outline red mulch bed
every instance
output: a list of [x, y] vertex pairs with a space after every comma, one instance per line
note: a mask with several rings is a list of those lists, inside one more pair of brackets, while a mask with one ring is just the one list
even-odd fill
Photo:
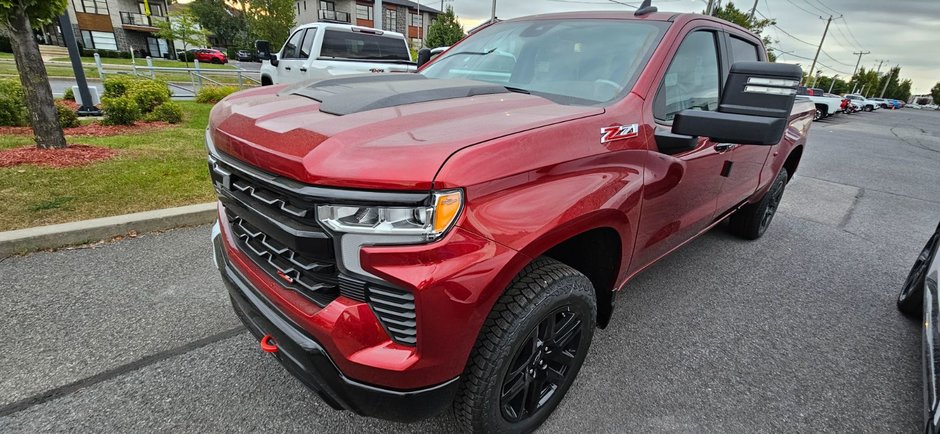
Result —
[[59, 100], [56, 100], [56, 103], [64, 105], [74, 111], [78, 109], [79, 107], [76, 101], [72, 100], [68, 100], [63, 99]]
[[40, 149], [34, 146], [0, 150], [0, 168], [28, 164], [55, 168], [83, 166], [108, 159], [117, 154], [116, 150], [108, 148], [80, 145], [70, 145], [64, 149]]
[[[103, 125], [97, 122], [77, 127], [64, 129], [65, 136], [104, 137], [132, 133], [138, 133], [160, 128], [164, 128], [171, 125], [165, 122], [138, 122], [134, 125], [129, 126], [119, 125]], [[0, 135], [32, 135], [33, 132], [31, 127], [0, 127]]]

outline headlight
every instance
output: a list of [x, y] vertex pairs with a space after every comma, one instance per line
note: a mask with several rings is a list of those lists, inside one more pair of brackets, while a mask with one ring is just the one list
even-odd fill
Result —
[[449, 191], [434, 194], [431, 206], [406, 207], [382, 206], [326, 205], [317, 206], [317, 217], [322, 224], [331, 230], [346, 234], [359, 234], [382, 235], [380, 244], [397, 244], [420, 243], [435, 240], [445, 233], [455, 222], [462, 208], [463, 200], [461, 191]]

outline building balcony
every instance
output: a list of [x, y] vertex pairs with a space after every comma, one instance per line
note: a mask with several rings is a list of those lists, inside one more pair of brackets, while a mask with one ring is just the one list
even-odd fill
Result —
[[346, 23], [350, 23], [350, 14], [345, 12], [328, 10], [319, 10], [319, 21], [325, 22]]
[[140, 13], [126, 12], [120, 12], [120, 17], [122, 25], [125, 29], [149, 32], [154, 32], [159, 30], [155, 23], [168, 21], [168, 18], [164, 16], [149, 16]]

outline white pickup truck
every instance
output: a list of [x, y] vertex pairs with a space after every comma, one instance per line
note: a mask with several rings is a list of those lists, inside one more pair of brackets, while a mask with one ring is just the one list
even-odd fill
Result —
[[827, 97], [824, 90], [817, 88], [799, 87], [796, 94], [806, 96], [812, 101], [816, 107], [816, 112], [813, 120], [817, 120], [831, 116], [841, 111], [842, 98], [838, 97]]
[[853, 104], [855, 104], [859, 106], [861, 110], [869, 112], [876, 110], [880, 108], [880, 103], [876, 101], [870, 100], [861, 95], [857, 94], [845, 94], [844, 97], [851, 100]]
[[301, 26], [295, 29], [279, 52], [272, 54], [270, 44], [266, 41], [256, 41], [256, 47], [263, 61], [260, 72], [262, 85], [290, 83], [313, 79], [325, 79], [340, 75], [364, 73], [403, 72], [413, 72], [416, 68], [404, 36], [398, 33], [363, 27], [339, 24], [318, 22]]

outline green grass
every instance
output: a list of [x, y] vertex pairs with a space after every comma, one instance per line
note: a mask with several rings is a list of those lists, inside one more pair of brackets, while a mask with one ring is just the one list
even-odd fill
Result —
[[[204, 133], [211, 105], [180, 101], [186, 115], [184, 123], [159, 130], [109, 137], [69, 137], [69, 143], [103, 146], [121, 150], [117, 156], [103, 162], [77, 168], [48, 168], [26, 165], [0, 169], [0, 224], [0, 231], [80, 220], [213, 201], [214, 195], [207, 171]], [[0, 149], [33, 145], [30, 136], [0, 136]]]
[[13, 53], [1, 52], [0, 53], [0, 59], [13, 59], [14, 57]]

